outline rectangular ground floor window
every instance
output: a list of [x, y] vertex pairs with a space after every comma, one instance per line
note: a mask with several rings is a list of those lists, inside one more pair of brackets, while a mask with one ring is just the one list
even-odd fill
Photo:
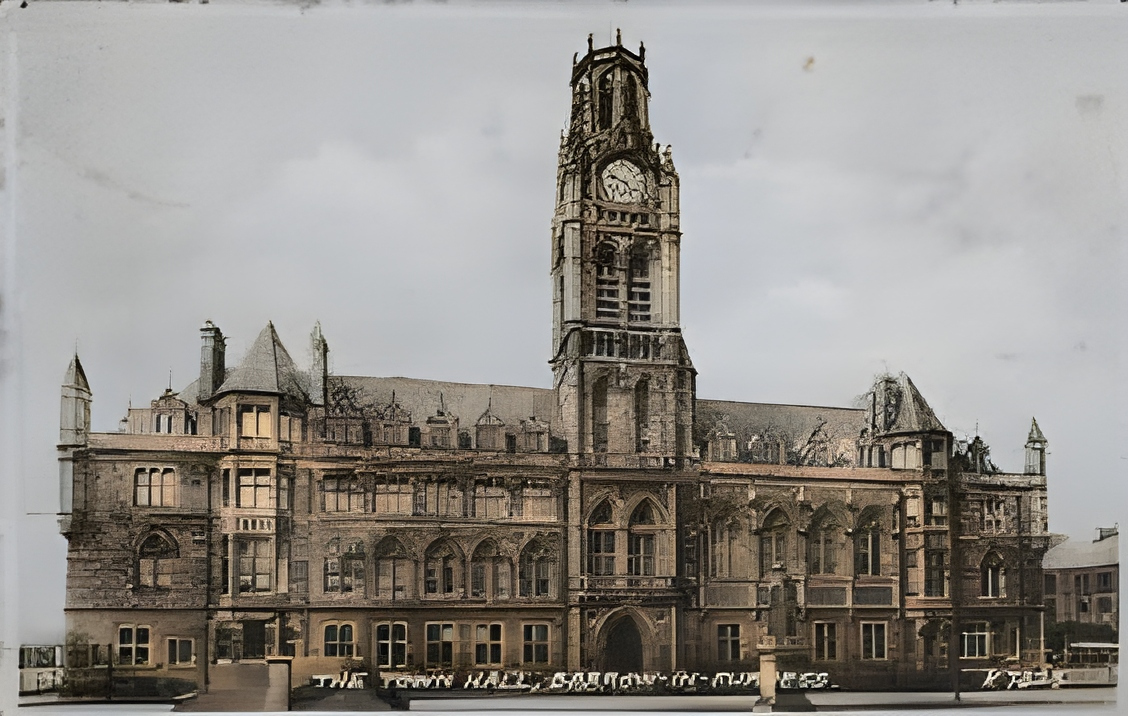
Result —
[[502, 661], [502, 624], [477, 624], [475, 634], [475, 663], [479, 665], [500, 665]]
[[383, 667], [394, 668], [406, 665], [407, 625], [403, 622], [385, 623], [376, 624], [376, 645], [377, 665]]
[[547, 624], [524, 624], [523, 629], [524, 642], [523, 655], [523, 662], [532, 664], [549, 662], [549, 628]]
[[453, 666], [453, 648], [454, 638], [453, 624], [439, 623], [428, 623], [426, 627], [426, 664], [427, 668], [448, 667]]
[[722, 662], [739, 661], [741, 656], [740, 643], [740, 628], [739, 624], [721, 624], [717, 626], [718, 646], [718, 661]]
[[149, 654], [150, 626], [137, 626], [124, 624], [119, 626], [118, 639], [118, 663], [122, 665], [145, 665], [150, 663]]
[[837, 660], [837, 646], [836, 623], [830, 622], [816, 622], [814, 625], [814, 660]]
[[865, 660], [879, 660], [886, 659], [886, 622], [862, 622], [861, 627], [862, 647], [861, 658]]
[[354, 657], [354, 628], [352, 624], [329, 624], [324, 627], [324, 656], [331, 657]]
[[168, 639], [168, 665], [189, 665], [194, 663], [194, 643], [192, 639], [181, 638], [177, 637], [172, 637]]
[[961, 658], [987, 658], [989, 654], [990, 636], [989, 625], [984, 622], [968, 624], [966, 629], [961, 635]]

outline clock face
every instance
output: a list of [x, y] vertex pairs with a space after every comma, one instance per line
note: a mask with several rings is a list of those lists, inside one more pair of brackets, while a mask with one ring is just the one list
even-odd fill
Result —
[[622, 159], [618, 159], [607, 165], [602, 172], [602, 180], [605, 197], [609, 200], [617, 203], [636, 204], [641, 202], [646, 196], [646, 184], [644, 176], [640, 169], [629, 161]]

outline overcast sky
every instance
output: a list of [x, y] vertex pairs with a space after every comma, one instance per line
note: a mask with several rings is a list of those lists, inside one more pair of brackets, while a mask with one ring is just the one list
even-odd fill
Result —
[[[308, 362], [307, 336], [316, 319], [324, 326], [334, 372], [550, 387], [549, 255], [557, 150], [568, 112], [571, 57], [621, 27], [625, 46], [646, 41], [654, 138], [672, 148], [682, 187], [682, 316], [702, 398], [849, 406], [880, 371], [906, 371], [957, 438], [981, 433], [1001, 468], [1019, 472], [1032, 415], [1047, 435], [1051, 529], [1088, 540], [1094, 527], [1118, 522], [1127, 502], [1123, 365], [1128, 73], [1128, 16], [1119, 3], [850, 5], [835, 2], [761, 6], [642, 3], [314, 5], [228, 4], [214, 0], [209, 5], [36, 3], [0, 10], [14, 47], [5, 57], [10, 205], [5, 327], [14, 343], [16, 425], [7, 431], [26, 513], [56, 512], [58, 387], [76, 343], [93, 390], [94, 429], [115, 430], [129, 403], [146, 404], [172, 382], [179, 389], [198, 375], [200, 324], [213, 319], [229, 337], [228, 362], [235, 363], [269, 319], [300, 364]], [[61, 641], [65, 548], [51, 515], [22, 521], [22, 642]]]

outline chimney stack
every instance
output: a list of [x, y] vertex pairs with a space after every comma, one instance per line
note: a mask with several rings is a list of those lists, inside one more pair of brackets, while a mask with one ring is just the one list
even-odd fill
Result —
[[223, 383], [225, 376], [225, 340], [220, 328], [208, 320], [200, 330], [202, 339], [200, 371], [196, 400], [201, 403], [211, 398]]

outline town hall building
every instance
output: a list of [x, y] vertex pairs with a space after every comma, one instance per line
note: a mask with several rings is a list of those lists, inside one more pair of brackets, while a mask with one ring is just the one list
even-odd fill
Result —
[[295, 684], [357, 660], [382, 673], [518, 668], [528, 671], [756, 671], [762, 644], [772, 643], [782, 666], [828, 672], [835, 683], [857, 688], [909, 688], [949, 683], [949, 669], [1043, 662], [1042, 555], [1048, 547], [1044, 436], [1035, 421], [1026, 439], [1026, 463], [1019, 474], [999, 471], [982, 440], [957, 441], [905, 374], [878, 376], [861, 407], [814, 407], [697, 399], [695, 369], [681, 331], [679, 182], [670, 151], [651, 135], [645, 48], [591, 47], [573, 63], [571, 117], [560, 146], [551, 235], [552, 388], [537, 388], [333, 374], [328, 368], [329, 341], [317, 325], [310, 334], [311, 363], [298, 366], [268, 323], [243, 357], [227, 356], [223, 331], [209, 320], [202, 327], [199, 377], [128, 412], [117, 433], [90, 430], [91, 385], [76, 354], [62, 386], [60, 439], [61, 529], [68, 541], [67, 631], [111, 648], [116, 676], [185, 678], [205, 686], [210, 669], [225, 663], [289, 657]]

